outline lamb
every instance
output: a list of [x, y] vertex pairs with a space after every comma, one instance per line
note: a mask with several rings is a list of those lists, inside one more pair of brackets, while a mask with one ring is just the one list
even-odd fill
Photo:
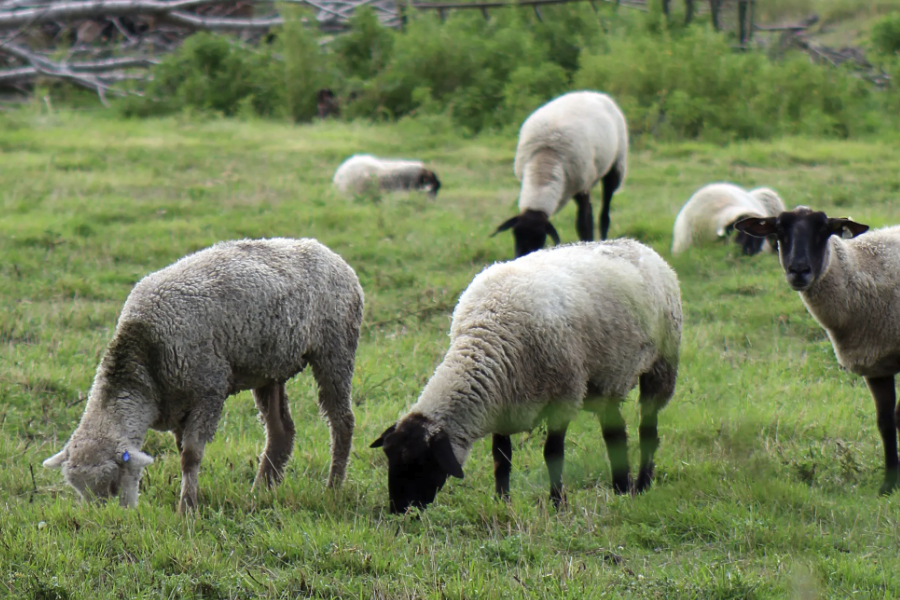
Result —
[[182, 479], [179, 513], [197, 506], [199, 467], [206, 445], [214, 435], [227, 396], [251, 388], [266, 429], [266, 442], [254, 484], [275, 485], [283, 478], [283, 468], [293, 450], [294, 430], [284, 383], [311, 363], [319, 391], [319, 405], [331, 428], [331, 464], [327, 486], [339, 486], [344, 479], [355, 421], [350, 402], [351, 382], [363, 309], [363, 293], [355, 273], [339, 256], [314, 239], [275, 239], [227, 241], [190, 255], [138, 282], [125, 301], [112, 339], [98, 367], [83, 417], [63, 450], [43, 462], [45, 467], [60, 468], [67, 482], [88, 500], [118, 496], [121, 506], [136, 506], [142, 470], [154, 460], [140, 449], [149, 428], [173, 433], [181, 457]]
[[[492, 434], [496, 494], [508, 498], [512, 447], [509, 435], [531, 429], [546, 420], [548, 433], [543, 451], [550, 477], [550, 500], [558, 507], [564, 500], [562, 476], [566, 427], [581, 409], [598, 414], [611, 465], [614, 491], [619, 494], [648, 489], [653, 479], [653, 456], [659, 444], [657, 414], [674, 394], [677, 375], [682, 319], [679, 285], [675, 272], [651, 249], [629, 238], [606, 242], [573, 244], [536, 252], [509, 262], [496, 264], [481, 272], [462, 295], [454, 311], [450, 331], [451, 345], [418, 399], [402, 419], [387, 429], [370, 447], [382, 447], [387, 456], [390, 511], [397, 513], [430, 504], [449, 476], [463, 478], [462, 467], [476, 439]], [[619, 406], [634, 386], [640, 385], [640, 472], [633, 487], [628, 462], [626, 428]]]
[[435, 172], [427, 169], [421, 161], [416, 161], [379, 158], [368, 154], [357, 154], [343, 162], [336, 171], [333, 180], [333, 185], [343, 194], [361, 194], [374, 185], [383, 190], [414, 190], [425, 191], [432, 197], [436, 197], [441, 184]]
[[529, 116], [521, 127], [514, 165], [515, 176], [522, 184], [519, 199], [520, 214], [502, 223], [492, 235], [512, 228], [515, 241], [515, 256], [519, 257], [544, 247], [548, 235], [559, 245], [559, 236], [548, 218], [564, 207], [573, 195], [578, 207], [576, 227], [580, 241], [593, 241], [593, 222], [590, 192], [601, 180], [603, 184], [603, 204], [599, 223], [601, 240], [607, 239], [610, 221], [609, 212], [612, 196], [625, 179], [628, 147], [628, 132], [625, 117], [617, 105], [608, 95], [592, 91], [579, 91], [562, 95], [539, 108]]
[[[695, 192], [678, 214], [674, 226], [672, 251], [673, 255], [680, 254], [692, 246], [723, 238], [732, 232], [735, 223], [743, 218], [776, 216], [785, 210], [784, 204], [776, 192], [768, 188], [757, 188], [748, 192], [737, 186], [727, 183], [712, 183]], [[776, 251], [776, 239], [755, 238], [739, 231], [735, 238], [735, 242], [741, 245], [744, 255], [754, 255], [763, 250]]]
[[900, 459], [898, 455], [894, 377], [900, 370], [900, 226], [879, 229], [861, 237], [869, 228], [848, 218], [830, 218], [825, 214], [800, 205], [795, 210], [764, 218], [748, 218], [735, 224], [736, 229], [752, 236], [777, 236], [781, 263], [788, 283], [800, 296], [809, 313], [827, 332], [840, 365], [852, 373], [863, 377], [875, 401], [877, 424], [884, 448], [885, 472], [880, 494], [885, 495], [900, 487]]

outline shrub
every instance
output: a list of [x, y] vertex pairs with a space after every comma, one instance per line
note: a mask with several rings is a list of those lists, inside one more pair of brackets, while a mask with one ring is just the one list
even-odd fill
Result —
[[153, 79], [148, 85], [143, 98], [133, 98], [123, 104], [125, 115], [143, 116], [173, 112], [187, 107], [207, 111], [217, 111], [229, 116], [235, 114], [242, 100], [252, 97], [251, 104], [258, 115], [267, 116], [280, 114], [284, 105], [284, 79], [279, 62], [272, 60], [271, 51], [266, 48], [256, 49], [247, 48], [222, 36], [201, 32], [189, 37], [179, 50], [167, 56], [153, 70]]
[[886, 16], [879, 20], [873, 27], [871, 37], [873, 48], [878, 52], [885, 55], [891, 55], [900, 54], [900, 12], [895, 14]]

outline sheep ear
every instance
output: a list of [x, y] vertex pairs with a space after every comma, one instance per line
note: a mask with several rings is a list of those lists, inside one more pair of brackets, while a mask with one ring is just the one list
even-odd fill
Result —
[[828, 218], [828, 228], [831, 234], [835, 235], [839, 235], [844, 239], [851, 239], [867, 231], [869, 226], [857, 223], [848, 218]]
[[460, 479], [464, 479], [462, 468], [453, 451], [449, 437], [445, 433], [441, 432], [433, 437], [430, 444], [440, 467], [450, 475]]
[[154, 459], [146, 453], [136, 449], [128, 450], [122, 453], [120, 457], [121, 461], [137, 468], [143, 468], [153, 463]]
[[494, 236], [498, 233], [505, 231], [513, 227], [517, 224], [519, 219], [519, 215], [517, 215], [502, 223], [490, 237]]
[[553, 225], [547, 220], [546, 227], [546, 232], [553, 240], [556, 245], [560, 245], [560, 239], [558, 234]]
[[67, 448], [65, 448], [58, 453], [50, 457], [43, 461], [43, 466], [47, 468], [51, 468], [58, 469], [62, 467], [68, 459], [69, 452]]
[[750, 217], [739, 220], [734, 225], [734, 229], [745, 233], [754, 237], [765, 237], [776, 234], [776, 217], [768, 217], [764, 218], [754, 217]]
[[377, 448], [382, 447], [387, 436], [388, 436], [396, 430], [396, 423], [386, 429], [379, 438], [375, 440], [371, 445], [370, 443], [370, 448]]

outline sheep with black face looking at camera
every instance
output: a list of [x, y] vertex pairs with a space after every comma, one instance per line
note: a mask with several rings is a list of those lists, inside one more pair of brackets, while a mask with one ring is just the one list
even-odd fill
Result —
[[512, 446], [509, 436], [546, 422], [548, 431], [544, 453], [551, 481], [550, 498], [557, 506], [563, 500], [562, 479], [565, 434], [568, 424], [582, 409], [598, 414], [611, 465], [614, 491], [620, 494], [632, 491], [625, 425], [619, 406], [631, 389], [640, 385], [640, 469], [634, 490], [640, 492], [651, 486], [654, 454], [658, 446], [657, 413], [673, 395], [677, 376], [682, 319], [680, 292], [676, 274], [653, 250], [635, 241], [622, 239], [608, 242], [567, 245], [489, 267], [476, 277], [461, 297], [453, 313], [449, 349], [413, 407], [371, 445], [383, 449], [388, 458], [388, 483], [391, 512], [403, 512], [410, 506], [423, 507], [432, 502], [448, 476], [463, 478], [462, 467], [475, 441], [492, 433], [496, 491], [502, 497], [508, 496]]
[[251, 388], [266, 429], [266, 442], [254, 485], [273, 485], [283, 478], [283, 469], [293, 450], [294, 429], [284, 383], [310, 364], [319, 389], [319, 406], [331, 425], [332, 448], [328, 487], [339, 486], [344, 479], [355, 421], [351, 406], [351, 383], [363, 308], [363, 293], [353, 269], [336, 254], [313, 239], [274, 239], [223, 242], [188, 256], [138, 282], [123, 305], [113, 338], [99, 364], [82, 420], [62, 450], [43, 462], [46, 467], [61, 469], [64, 477], [85, 499], [118, 497], [122, 506], [136, 506], [142, 469], [154, 461], [141, 450], [148, 429], [173, 432], [181, 458], [182, 482], [179, 512], [197, 506], [199, 468], [206, 444], [213, 438], [227, 396]]
[[540, 107], [526, 119], [520, 130], [514, 165], [515, 175], [522, 184], [519, 197], [519, 214], [500, 225], [493, 235], [512, 228], [515, 241], [515, 256], [519, 257], [544, 247], [548, 234], [558, 244], [559, 236], [549, 218], [564, 207], [573, 196], [578, 206], [576, 228], [580, 241], [593, 241], [594, 234], [590, 192], [601, 180], [603, 185], [603, 201], [599, 224], [601, 240], [606, 240], [610, 223], [609, 213], [612, 196], [625, 179], [628, 148], [628, 129], [623, 113], [608, 95], [591, 91], [579, 91], [566, 94]]
[[832, 343], [839, 364], [851, 372], [864, 378], [875, 401], [878, 430], [882, 438], [885, 460], [885, 474], [880, 494], [887, 494], [900, 487], [900, 461], [898, 457], [895, 376], [900, 370], [900, 225], [864, 233], [870, 228], [846, 218], [830, 218], [824, 213], [801, 206], [777, 216], [745, 219], [735, 224], [735, 229], [756, 237], [777, 236], [781, 263], [789, 286], [798, 292], [808, 311], [826, 331]]

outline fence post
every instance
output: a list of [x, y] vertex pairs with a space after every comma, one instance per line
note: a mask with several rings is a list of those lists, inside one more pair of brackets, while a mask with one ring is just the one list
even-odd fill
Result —
[[715, 30], [720, 30], [719, 15], [720, 0], [709, 0], [711, 12], [711, 18], [712, 24]]
[[669, 17], [670, 7], [669, 9], [670, 0], [662, 0], [662, 9], [665, 16], [667, 18]]
[[745, 45], [747, 41], [747, 24], [748, 0], [739, 0], [738, 3], [739, 38], [741, 46]]
[[686, 10], [685, 19], [685, 25], [689, 25], [692, 21], [694, 13], [694, 0], [685, 0], [685, 6]]

